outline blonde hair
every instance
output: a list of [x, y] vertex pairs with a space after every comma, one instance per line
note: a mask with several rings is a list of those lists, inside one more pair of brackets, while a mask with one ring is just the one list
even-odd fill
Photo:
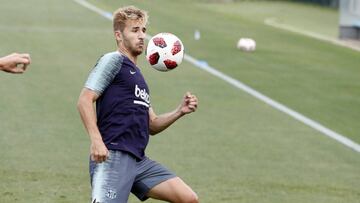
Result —
[[113, 15], [113, 27], [114, 31], [118, 31], [118, 30], [122, 32], [123, 31], [125, 27], [125, 23], [129, 20], [134, 20], [143, 21], [146, 25], [148, 20], [148, 15], [146, 11], [140, 9], [134, 6], [125, 6], [127, 7], [122, 7], [116, 10]]

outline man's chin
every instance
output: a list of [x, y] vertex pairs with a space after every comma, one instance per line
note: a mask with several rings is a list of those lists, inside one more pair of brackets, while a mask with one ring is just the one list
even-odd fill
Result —
[[134, 49], [133, 54], [137, 55], [141, 55], [143, 53], [143, 49], [139, 50], [141, 49], [137, 50], [135, 50]]

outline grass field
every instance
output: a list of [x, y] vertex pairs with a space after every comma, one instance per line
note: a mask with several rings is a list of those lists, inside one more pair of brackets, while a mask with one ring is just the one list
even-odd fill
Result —
[[[150, 86], [153, 106], [157, 113], [169, 111], [177, 105], [185, 91], [190, 90], [197, 94], [200, 100], [200, 106], [197, 112], [179, 121], [166, 131], [150, 140], [147, 154], [173, 170], [197, 192], [202, 202], [208, 203], [271, 202], [314, 202], [318, 203], [341, 202], [351, 203], [360, 201], [360, 154], [329, 138], [186, 62], [172, 72], [162, 73], [151, 70], [141, 55], [139, 63]], [[43, 0], [13, 1], [0, 0], [0, 56], [14, 51], [31, 53], [33, 62], [28, 71], [23, 75], [0, 74], [0, 130], [0, 202], [31, 202], [58, 203], [89, 202], [88, 154], [89, 140], [82, 126], [76, 108], [77, 97], [90, 70], [100, 55], [115, 49], [110, 21], [72, 1]], [[272, 98], [340, 133], [360, 144], [360, 53], [313, 39], [267, 26], [263, 22], [264, 18], [275, 17], [289, 24], [329, 36], [334, 36], [336, 32], [337, 14], [335, 10], [297, 4], [265, 2], [253, 2], [225, 4], [209, 4], [186, 0], [171, 1], [167, 0], [140, 1], [90, 0], [104, 10], [112, 11], [122, 5], [133, 4], [150, 11], [149, 35], [164, 31], [176, 33], [186, 46], [186, 53], [207, 62], [221, 71], [245, 83]], [[257, 40], [258, 48], [255, 53], [247, 54], [237, 51], [235, 47], [236, 41], [243, 36], [252, 37]], [[195, 29], [199, 29], [203, 35], [200, 41], [194, 41], [193, 34]], [[132, 197], [129, 202], [140, 202]], [[290, 11], [280, 15], [279, 10]], [[310, 15], [317, 17], [309, 20]]]

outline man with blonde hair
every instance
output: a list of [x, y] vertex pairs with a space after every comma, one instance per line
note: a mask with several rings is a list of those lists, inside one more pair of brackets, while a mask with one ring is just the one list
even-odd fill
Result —
[[[137, 57], [143, 52], [145, 45], [146, 26], [148, 17], [146, 12], [133, 6], [119, 8], [114, 14], [113, 25], [114, 33], [117, 44], [117, 50], [106, 54], [101, 57], [91, 72], [79, 97], [78, 108], [83, 122], [91, 141], [90, 151], [91, 155], [90, 164], [90, 173], [92, 189], [92, 203], [124, 203], [128, 201], [128, 197], [131, 192], [144, 202], [148, 198], [152, 198], [175, 203], [197, 203], [198, 199], [196, 193], [176, 175], [160, 164], [145, 156], [145, 151], [149, 138], [149, 134], [154, 135], [162, 131], [184, 115], [194, 112], [197, 108], [198, 102], [196, 96], [187, 91], [184, 96], [179, 106], [171, 112], [157, 116], [151, 106], [148, 86], [137, 65]], [[92, 104], [96, 101], [96, 110]]]

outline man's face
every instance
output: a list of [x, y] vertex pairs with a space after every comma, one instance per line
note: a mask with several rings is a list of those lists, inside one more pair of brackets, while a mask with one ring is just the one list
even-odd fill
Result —
[[144, 42], [145, 40], [146, 27], [144, 22], [140, 21], [131, 20], [126, 22], [123, 32], [117, 31], [120, 33], [116, 34], [117, 38], [120, 37], [119, 46], [121, 46], [127, 50], [128, 52], [134, 56], [138, 56], [139, 55], [143, 52], [145, 44]]

